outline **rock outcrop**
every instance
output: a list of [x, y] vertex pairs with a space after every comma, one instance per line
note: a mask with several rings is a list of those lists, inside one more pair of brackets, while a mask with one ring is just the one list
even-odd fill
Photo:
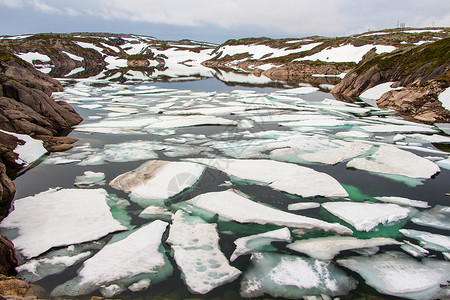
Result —
[[437, 96], [445, 89], [450, 86], [450, 37], [433, 43], [401, 49], [391, 53], [374, 56], [361, 62], [337, 85], [333, 88], [332, 93], [338, 98], [349, 98], [359, 96], [366, 90], [382, 83], [393, 82], [391, 88], [404, 87], [400, 90], [385, 92], [377, 102], [379, 107], [394, 109], [403, 115], [411, 117], [419, 121], [430, 122], [450, 122], [450, 112], [442, 107]]
[[82, 119], [69, 104], [63, 101], [55, 101], [50, 97], [53, 92], [63, 91], [60, 83], [49, 76], [38, 71], [31, 65], [12, 54], [9, 50], [0, 48], [0, 130], [5, 131], [0, 133], [0, 218], [3, 218], [9, 209], [10, 204], [15, 192], [14, 186], [8, 175], [24, 167], [15, 161], [18, 157], [14, 150], [20, 142], [17, 138], [4, 132], [25, 134], [44, 140], [50, 151], [68, 149], [75, 140], [63, 139], [57, 136], [63, 135], [74, 125], [80, 123]]

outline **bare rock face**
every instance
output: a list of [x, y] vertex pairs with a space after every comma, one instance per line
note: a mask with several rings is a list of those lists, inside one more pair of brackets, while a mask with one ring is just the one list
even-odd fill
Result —
[[404, 116], [412, 117], [416, 120], [429, 123], [440, 122], [450, 122], [449, 112], [443, 108], [437, 97], [445, 88], [450, 87], [450, 37], [435, 42], [415, 47], [410, 47], [387, 54], [377, 55], [372, 55], [358, 64], [356, 68], [346, 75], [342, 81], [332, 89], [331, 93], [338, 99], [357, 97], [366, 90], [382, 83], [393, 82], [391, 88], [404, 87], [400, 90], [387, 92], [376, 102], [379, 107], [394, 109]]
[[388, 108], [393, 109], [404, 115], [413, 117], [415, 120], [427, 123], [444, 122], [450, 122], [450, 111], [446, 110], [437, 99], [438, 95], [445, 89], [443, 84], [438, 82], [431, 82], [424, 86], [414, 86], [405, 88], [401, 90], [390, 91], [382, 95], [380, 99], [377, 101], [377, 105], [382, 108]]
[[18, 262], [16, 257], [13, 243], [5, 236], [0, 234], [0, 274], [4, 275], [9, 276], [15, 275], [15, 269], [17, 266]]
[[[58, 140], [57, 136], [65, 133], [71, 127], [81, 122], [83, 120], [68, 103], [61, 101], [55, 101], [50, 97], [52, 92], [63, 91], [60, 83], [49, 76], [38, 71], [31, 65], [15, 56], [5, 49], [0, 48], [0, 129], [5, 131], [33, 136], [40, 135], [42, 140], [47, 140], [48, 150], [66, 150], [70, 148], [74, 140]], [[15, 188], [7, 173], [12, 170], [17, 170], [22, 167], [16, 163], [17, 155], [13, 152], [19, 142], [16, 137], [0, 132], [0, 219], [4, 217], [7, 213], [15, 193]]]

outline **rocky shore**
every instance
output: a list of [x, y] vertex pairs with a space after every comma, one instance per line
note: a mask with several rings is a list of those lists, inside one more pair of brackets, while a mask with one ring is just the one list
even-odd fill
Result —
[[344, 99], [360, 96], [364, 91], [383, 83], [392, 82], [391, 87], [401, 89], [386, 91], [377, 101], [377, 105], [382, 108], [390, 108], [395, 110], [406, 117], [410, 117], [418, 121], [430, 123], [439, 122], [450, 122], [450, 112], [442, 106], [437, 96], [450, 86], [450, 37], [432, 43], [403, 49], [390, 53], [375, 56], [360, 63], [338, 84], [331, 91], [337, 98]]
[[[0, 49], [0, 195], [0, 219], [7, 215], [15, 192], [15, 188], [12, 180], [17, 172], [28, 166], [28, 162], [22, 159], [16, 150], [18, 146], [24, 145], [28, 140], [22, 140], [20, 136], [28, 136], [32, 139], [43, 140], [42, 144], [48, 152], [69, 149], [75, 141], [75, 139], [63, 137], [72, 126], [81, 122], [82, 118], [78, 115], [68, 103], [60, 101], [56, 102], [51, 97], [52, 92], [63, 91], [60, 83], [49, 76], [38, 71], [31, 65], [15, 56], [6, 49]], [[31, 285], [9, 276], [14, 275], [17, 263], [13, 245], [5, 236], [0, 235], [0, 294], [18, 297], [24, 297], [30, 293]], [[36, 295], [35, 291], [30, 294]]]

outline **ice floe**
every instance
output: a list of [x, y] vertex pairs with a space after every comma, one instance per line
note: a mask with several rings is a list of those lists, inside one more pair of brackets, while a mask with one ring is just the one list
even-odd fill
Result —
[[410, 209], [394, 204], [367, 203], [357, 202], [328, 202], [322, 204], [322, 207], [334, 215], [338, 217], [354, 227], [357, 231], [370, 231], [380, 224], [392, 223], [407, 218], [412, 209]]
[[314, 202], [302, 202], [298, 203], [288, 204], [288, 210], [293, 211], [303, 210], [307, 209], [316, 208], [320, 207], [320, 203]]
[[[120, 240], [113, 240], [92, 257], [84, 262], [82, 267], [78, 272], [78, 276], [71, 280], [58, 286], [52, 291], [51, 295], [55, 297], [60, 296], [78, 296], [88, 294], [100, 288], [101, 292], [106, 296], [111, 297], [120, 292], [124, 291], [128, 287], [144, 279], [148, 279], [153, 284], [164, 280], [172, 274], [172, 267], [164, 253], [161, 239], [167, 227], [168, 223], [158, 220], [143, 226], [133, 231], [127, 236]], [[111, 294], [111, 285], [114, 285], [113, 292]]]
[[252, 255], [250, 268], [246, 271], [241, 282], [241, 296], [247, 298], [259, 297], [268, 294], [274, 297], [283, 297], [293, 299], [298, 299], [304, 296], [319, 296], [322, 294], [332, 297], [341, 295], [345, 295], [357, 287], [357, 281], [347, 275], [340, 269], [331, 262], [323, 261], [297, 256], [275, 253], [256, 253]]
[[433, 259], [425, 258], [420, 262], [404, 253], [392, 251], [367, 257], [351, 257], [346, 259], [338, 260], [339, 264], [360, 274], [365, 280], [367, 284], [375, 288], [381, 293], [409, 299], [438, 299], [445, 292], [440, 285], [446, 285], [450, 274], [450, 263]]
[[427, 232], [409, 229], [401, 229], [400, 231], [404, 236], [418, 240], [424, 248], [444, 252], [450, 251], [450, 237], [438, 234], [435, 234]]
[[291, 242], [291, 236], [290, 232], [288, 228], [283, 228], [281, 229], [275, 230], [259, 234], [243, 237], [235, 240], [234, 243], [236, 247], [230, 258], [230, 262], [236, 260], [239, 256], [258, 251], [267, 250], [262, 248], [269, 246], [273, 241], [282, 242]]
[[315, 238], [304, 240], [298, 240], [291, 244], [287, 245], [289, 249], [306, 254], [312, 258], [324, 260], [331, 260], [340, 252], [344, 250], [349, 250], [363, 248], [376, 247], [386, 245], [398, 245], [402, 243], [390, 238], [359, 239], [354, 237], [345, 237], [335, 236], [333, 237]]
[[0, 129], [0, 132], [16, 137], [19, 141], [19, 142], [13, 152], [17, 154], [18, 158], [16, 159], [16, 163], [25, 167], [30, 165], [48, 152], [43, 145], [43, 141], [37, 140], [27, 135], [8, 132]]
[[100, 238], [112, 232], [128, 229], [114, 218], [107, 203], [108, 195], [104, 189], [51, 189], [37, 195], [15, 200], [14, 209], [1, 223], [0, 227], [4, 229], [16, 229], [19, 235], [12, 238], [17, 250], [24, 256], [28, 258], [37, 256], [53, 247], [63, 246], [95, 240]]
[[85, 171], [83, 176], [76, 176], [74, 185], [78, 187], [85, 186], [101, 185], [105, 184], [105, 175], [103, 172], [99, 172]]
[[409, 206], [419, 208], [426, 208], [430, 207], [428, 203], [429, 202], [424, 201], [408, 199], [409, 198], [390, 196], [379, 196], [374, 198], [378, 200], [384, 202], [392, 203], [404, 206]]
[[446, 230], [450, 230], [450, 207], [446, 206], [442, 206], [438, 205], [431, 209], [426, 211], [422, 211], [413, 217], [411, 220], [413, 222], [420, 225], [425, 226], [433, 227]]
[[242, 223], [272, 224], [274, 225], [291, 227], [296, 228], [311, 229], [315, 229], [327, 231], [334, 231], [343, 234], [349, 234], [353, 233], [350, 229], [337, 223], [330, 223], [316, 219], [286, 212], [261, 204], [251, 200], [234, 190], [228, 190], [220, 192], [212, 192], [199, 195], [187, 201], [187, 203], [227, 219]]
[[148, 199], [166, 199], [176, 195], [195, 184], [202, 175], [206, 167], [199, 164], [187, 162], [173, 162], [157, 160], [153, 160], [142, 165], [136, 170], [122, 174], [117, 177], [110, 182], [111, 186], [128, 192], [137, 197]]
[[367, 157], [359, 158], [355, 158], [347, 163], [347, 167], [378, 173], [407, 176], [412, 178], [423, 179], [429, 178], [440, 171], [440, 168], [434, 163], [411, 152], [399, 149], [397, 147], [388, 145], [382, 145], [375, 153]]
[[201, 163], [224, 172], [232, 176], [258, 184], [267, 185], [274, 189], [304, 197], [322, 196], [327, 197], [346, 197], [349, 195], [342, 186], [334, 178], [327, 174], [316, 171], [312, 169], [294, 164], [274, 161], [270, 160], [247, 160], [225, 159], [191, 159], [190, 161]]
[[216, 228], [217, 224], [210, 224], [205, 222], [201, 218], [189, 215], [179, 210], [174, 216], [167, 241], [171, 246], [174, 251], [174, 258], [176, 262], [183, 274], [183, 278], [190, 290], [195, 293], [205, 294], [217, 287], [226, 283], [233, 281], [240, 276], [241, 271], [229, 265], [228, 260], [219, 249], [219, 236]]

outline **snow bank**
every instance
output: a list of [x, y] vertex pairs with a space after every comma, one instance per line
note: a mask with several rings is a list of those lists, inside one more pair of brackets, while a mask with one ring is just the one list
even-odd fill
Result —
[[27, 135], [20, 134], [8, 132], [0, 129], [0, 132], [10, 135], [15, 137], [25, 143], [21, 146], [19, 143], [13, 151], [15, 153], [19, 156], [16, 160], [16, 163], [25, 167], [30, 165], [48, 152], [43, 145], [43, 141], [37, 140]]

